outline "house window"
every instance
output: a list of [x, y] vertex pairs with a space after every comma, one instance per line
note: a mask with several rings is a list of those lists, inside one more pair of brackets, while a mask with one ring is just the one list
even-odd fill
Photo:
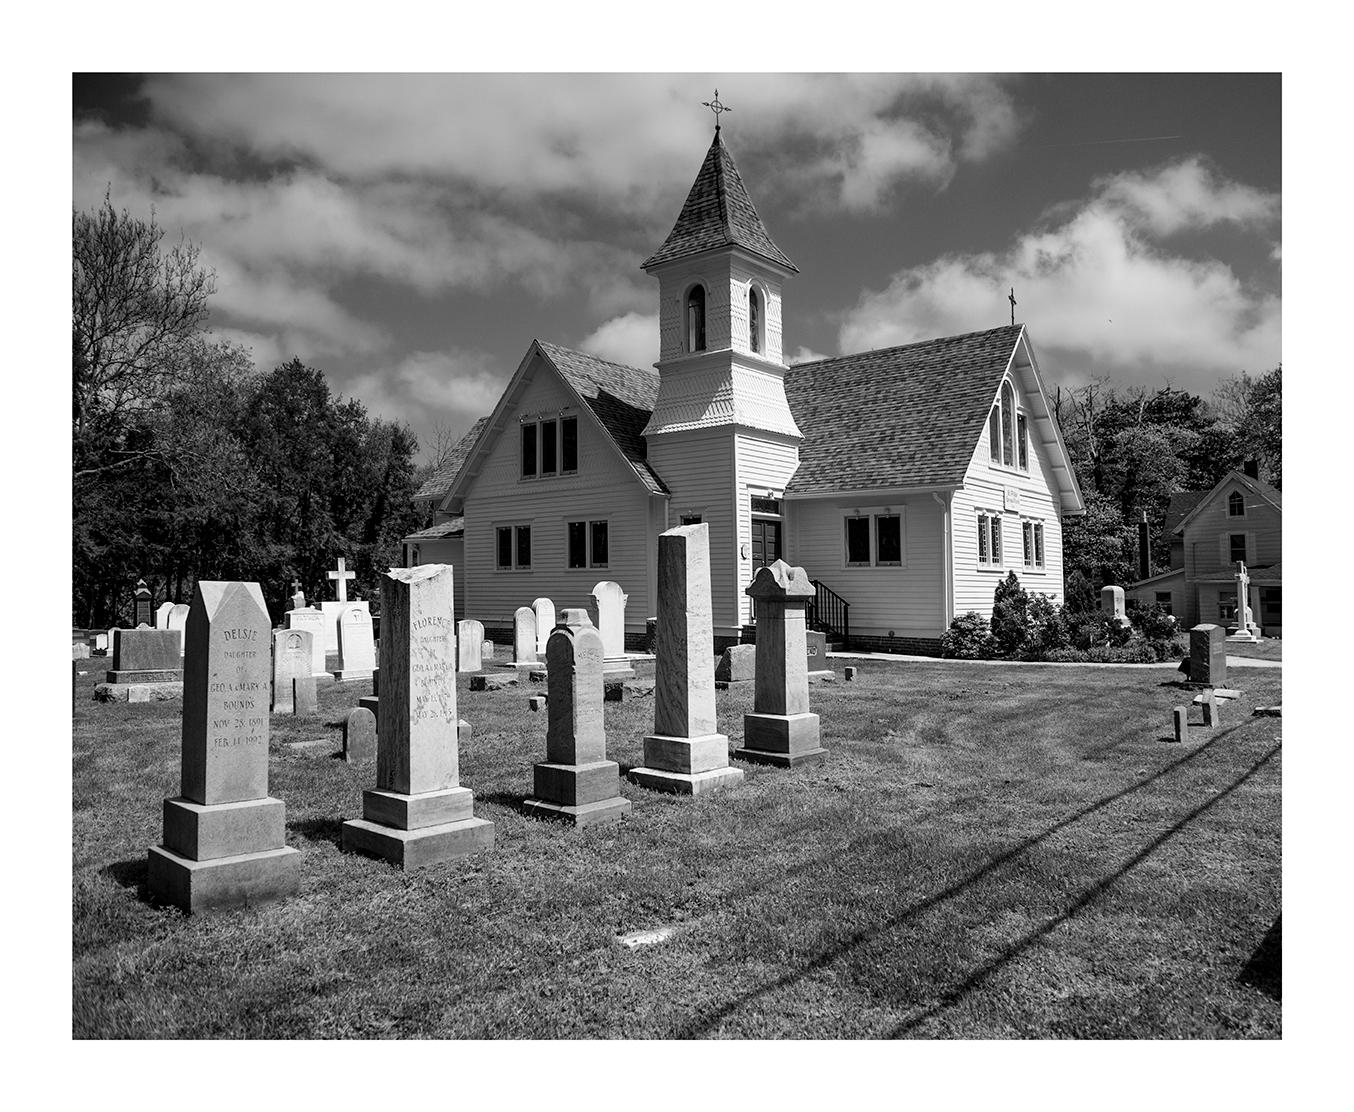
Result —
[[981, 565], [998, 566], [1002, 563], [1001, 519], [1000, 515], [980, 513], [978, 517], [978, 558]]
[[1281, 587], [1277, 586], [1261, 586], [1260, 591], [1260, 598], [1262, 610], [1262, 615], [1266, 624], [1281, 625], [1282, 614]]
[[846, 517], [845, 531], [846, 535], [846, 561], [849, 566], [870, 566], [870, 517], [864, 516]]
[[523, 477], [534, 477], [537, 473], [537, 424], [533, 422], [521, 425], [521, 473]]
[[1041, 568], [1045, 567], [1044, 536], [1044, 527], [1042, 523], [1035, 523], [1034, 528], [1035, 559], [1037, 567]]
[[557, 473], [558, 459], [558, 423], [555, 419], [541, 422], [540, 470], [542, 475], [551, 475]]
[[902, 544], [901, 519], [899, 515], [877, 515], [875, 519], [876, 541], [876, 565], [900, 566], [902, 558]]
[[578, 471], [578, 417], [563, 417], [561, 421], [561, 471], [566, 474]]
[[782, 511], [781, 506], [781, 500], [777, 498], [761, 497], [750, 497], [750, 509], [752, 513], [775, 515], [780, 515]]
[[609, 523], [605, 520], [593, 521], [576, 521], [566, 523], [566, 533], [568, 568], [574, 569], [607, 567], [609, 558]]
[[1001, 452], [1000, 446], [1001, 440], [1000, 422], [1001, 418], [1000, 406], [994, 406], [991, 412], [989, 420], [989, 436], [990, 458], [993, 462], [1000, 462]]
[[1237, 618], [1237, 604], [1234, 596], [1229, 599], [1224, 598], [1219, 600], [1219, 621], [1225, 624], [1230, 623], [1235, 623]]
[[701, 514], [685, 514], [680, 516], [680, 526], [686, 526], [693, 525], [702, 523], [703, 518]]
[[496, 567], [501, 570], [510, 570], [514, 568], [529, 568], [531, 563], [531, 526], [519, 525], [517, 526], [501, 526], [496, 528]]
[[419, 546], [415, 545], [410, 546], [410, 559], [409, 566], [414, 567], [419, 565], [420, 551]]
[[1229, 539], [1229, 562], [1233, 563], [1245, 561], [1247, 557], [1246, 550], [1246, 534], [1230, 534]]
[[1018, 460], [1020, 469], [1028, 471], [1029, 467], [1028, 441], [1027, 434], [1027, 419], [1025, 414], [1018, 414], [1016, 423], [1017, 437]]
[[749, 308], [749, 334], [750, 348], [753, 353], [758, 353], [762, 352], [761, 333], [761, 299], [757, 290], [750, 287], [748, 300]]
[[1044, 564], [1043, 524], [1041, 522], [1021, 521], [1024, 566], [1028, 568], [1043, 568]]
[[1162, 608], [1166, 614], [1173, 614], [1173, 597], [1171, 592], [1167, 591], [1164, 592], [1158, 591], [1155, 595], [1156, 604]]
[[1244, 497], [1240, 492], [1234, 491], [1228, 496], [1228, 515], [1231, 517], [1245, 517], [1245, 502]]
[[687, 346], [688, 352], [705, 351], [706, 343], [705, 310], [706, 304], [706, 295], [703, 286], [697, 285], [689, 291], [686, 302]]

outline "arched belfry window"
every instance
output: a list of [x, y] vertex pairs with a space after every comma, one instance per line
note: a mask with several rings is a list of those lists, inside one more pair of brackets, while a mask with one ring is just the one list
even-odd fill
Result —
[[750, 350], [754, 353], [761, 353], [763, 349], [761, 338], [762, 308], [760, 295], [755, 287], [750, 287], [748, 299], [749, 311], [749, 336]]
[[696, 284], [688, 293], [686, 304], [687, 338], [687, 351], [692, 352], [703, 351], [706, 347], [706, 334], [705, 319], [706, 297], [704, 287]]

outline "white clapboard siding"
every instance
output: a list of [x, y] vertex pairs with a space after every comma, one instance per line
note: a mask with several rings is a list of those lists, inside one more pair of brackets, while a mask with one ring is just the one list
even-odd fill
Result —
[[[739, 433], [736, 438], [737, 492], [737, 560], [733, 570], [740, 622], [749, 623], [752, 617], [751, 600], [744, 592], [757, 570], [753, 565], [751, 553], [751, 494], [749, 489], [774, 491], [779, 497], [799, 465], [798, 441], [766, 434]], [[782, 522], [782, 555], [788, 558], [786, 543], [786, 525]], [[745, 544], [749, 555], [743, 558]]]
[[[612, 579], [628, 594], [626, 628], [643, 631], [645, 616], [653, 612], [650, 565], [651, 496], [587, 410], [578, 408], [576, 398], [544, 361], [540, 362], [464, 494], [466, 595], [462, 615], [495, 626], [510, 626], [516, 609], [540, 597], [550, 597], [556, 608], [585, 607], [596, 582]], [[576, 474], [530, 479], [520, 478], [519, 415], [553, 415], [566, 405], [579, 415], [579, 468]], [[566, 522], [608, 520], [609, 566], [568, 569]], [[528, 523], [532, 528], [532, 569], [499, 570], [496, 566], [496, 526]]]
[[[1038, 439], [1038, 423], [1029, 420], [1030, 468], [1028, 472], [991, 462], [985, 422], [965, 474], [963, 489], [953, 493], [952, 518], [954, 565], [954, 611], [956, 615], [972, 610], [990, 618], [996, 584], [1013, 569], [1026, 591], [1048, 595], [1061, 604], [1064, 597], [1061, 524], [1057, 489], [1051, 478], [1048, 450]], [[1002, 518], [1002, 562], [995, 567], [978, 564], [977, 518], [980, 512], [999, 513]], [[1044, 524], [1045, 567], [1041, 569], [1025, 567], [1021, 521], [1027, 519]], [[1019, 508], [1004, 508], [1007, 487], [1019, 491]], [[1019, 379], [1013, 380], [1018, 402], [1022, 402]]]
[[[1225, 575], [1235, 570], [1235, 565], [1230, 559], [1230, 538], [1232, 534], [1246, 535], [1246, 563], [1257, 566], [1269, 565], [1281, 561], [1281, 513], [1273, 505], [1238, 482], [1225, 482], [1197, 509], [1194, 517], [1185, 526], [1184, 535], [1188, 577]], [[1237, 517], [1230, 516], [1228, 502], [1233, 490], [1244, 496], [1245, 515]]]
[[648, 459], [670, 490], [668, 527], [680, 526], [682, 515], [698, 515], [709, 527], [713, 621], [716, 635], [735, 635], [740, 628], [739, 582], [730, 569], [736, 568], [737, 527], [735, 438], [729, 426], [654, 435], [648, 438]]
[[[944, 544], [942, 507], [928, 494], [907, 497], [886, 491], [865, 495], [790, 501], [787, 526], [790, 560], [850, 603], [849, 618], [852, 636], [937, 637], [947, 625], [943, 611]], [[858, 510], [862, 513], [901, 513], [903, 520], [903, 566], [847, 567], [844, 520]]]

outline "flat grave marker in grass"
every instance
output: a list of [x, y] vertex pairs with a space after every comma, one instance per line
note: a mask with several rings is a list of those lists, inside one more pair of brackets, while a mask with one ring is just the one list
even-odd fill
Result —
[[604, 642], [584, 610], [568, 608], [561, 612], [560, 622], [546, 643], [549, 680], [546, 762], [537, 763], [533, 770], [533, 796], [523, 802], [523, 811], [534, 816], [564, 820], [579, 826], [618, 821], [632, 806], [619, 792], [619, 764], [606, 758], [603, 680], [605, 661]]
[[257, 903], [295, 893], [299, 876], [299, 852], [285, 845], [285, 803], [268, 796], [270, 622], [258, 583], [205, 581], [197, 585], [187, 625], [181, 760], [181, 796], [165, 800], [163, 844], [149, 849], [148, 884], [152, 898], [192, 912]]
[[406, 869], [463, 856], [493, 846], [494, 823], [472, 816], [472, 791], [459, 785], [458, 734], [452, 568], [442, 564], [393, 569], [384, 577], [377, 754], [377, 787], [363, 793], [363, 817], [342, 824], [342, 847], [384, 858]]

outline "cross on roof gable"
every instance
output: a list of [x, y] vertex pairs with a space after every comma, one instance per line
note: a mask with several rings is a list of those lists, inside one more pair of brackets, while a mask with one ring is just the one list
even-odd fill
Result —
[[771, 239], [748, 194], [734, 163], [717, 130], [710, 147], [672, 230], [661, 247], [642, 264], [643, 269], [728, 245], [741, 247], [796, 274], [798, 269]]

